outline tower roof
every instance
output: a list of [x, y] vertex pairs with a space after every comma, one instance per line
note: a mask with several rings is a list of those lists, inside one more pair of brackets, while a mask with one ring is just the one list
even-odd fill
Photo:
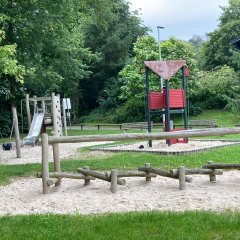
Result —
[[144, 64], [154, 72], [161, 77], [166, 80], [170, 80], [173, 75], [183, 66], [186, 65], [186, 61], [184, 60], [172, 60], [168, 61], [144, 61]]

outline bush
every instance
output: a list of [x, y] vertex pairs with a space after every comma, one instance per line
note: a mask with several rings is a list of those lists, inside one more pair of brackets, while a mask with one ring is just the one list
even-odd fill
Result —
[[115, 114], [113, 118], [114, 122], [121, 123], [126, 122], [130, 122], [145, 121], [145, 108], [144, 103], [139, 101], [140, 102], [129, 102], [122, 106], [116, 109], [116, 110]]

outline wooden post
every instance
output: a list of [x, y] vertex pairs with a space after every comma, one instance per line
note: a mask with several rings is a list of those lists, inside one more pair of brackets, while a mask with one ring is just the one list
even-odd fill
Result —
[[28, 127], [29, 131], [30, 130], [31, 124], [31, 114], [30, 109], [29, 98], [29, 94], [26, 94], [26, 109], [27, 113]]
[[67, 126], [66, 117], [65, 106], [65, 102], [66, 101], [62, 100], [62, 105], [63, 119], [64, 134], [64, 136], [67, 136]]
[[12, 107], [13, 121], [14, 130], [15, 134], [16, 142], [16, 152], [17, 158], [21, 158], [21, 151], [20, 136], [19, 131], [18, 120], [16, 107], [15, 103], [12, 103]]
[[[86, 186], [90, 184], [90, 179], [85, 179], [84, 182], [85, 187]], [[85, 166], [85, 167], [82, 168], [88, 170], [89, 170], [89, 166]]]
[[48, 155], [49, 149], [48, 140], [48, 136], [45, 132], [43, 135], [42, 133], [42, 178], [43, 190], [43, 194], [47, 194], [50, 193], [50, 186], [48, 185], [49, 175], [49, 170]]
[[[213, 173], [209, 174], [209, 176], [210, 182], [215, 183], [216, 183], [216, 175]], [[212, 164], [214, 162], [212, 161], [208, 161], [208, 164]]]
[[36, 113], [37, 109], [37, 96], [35, 95], [33, 96], [34, 100], [34, 115]]
[[[57, 136], [59, 137], [58, 130], [58, 126], [57, 120], [58, 122], [57, 115], [57, 104], [56, 100], [55, 93], [52, 93], [52, 110], [53, 128], [53, 136]], [[52, 146], [53, 150], [54, 168], [55, 172], [61, 172], [60, 159], [59, 148], [59, 144], [57, 143], [53, 143]], [[58, 182], [56, 182], [55, 186], [60, 186], [61, 184], [61, 179], [60, 177]]]
[[43, 113], [44, 115], [46, 111], [45, 107], [46, 109], [45, 103], [44, 99], [43, 101], [42, 99], [42, 105]]
[[185, 173], [185, 169], [184, 167], [180, 167], [178, 168], [179, 182], [179, 189], [181, 190], [185, 190], [186, 188], [186, 183], [185, 179], [186, 177]]
[[116, 193], [117, 191], [117, 184], [118, 174], [118, 170], [113, 169], [112, 171], [111, 169], [111, 191], [112, 193]]
[[[150, 163], [145, 163], [144, 166], [145, 168], [149, 168], [150, 167]], [[147, 183], [149, 181], [151, 181], [151, 177], [147, 176], [146, 179]]]

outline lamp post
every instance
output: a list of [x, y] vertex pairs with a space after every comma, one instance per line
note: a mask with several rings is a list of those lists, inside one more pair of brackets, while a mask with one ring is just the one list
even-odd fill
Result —
[[[161, 51], [160, 42], [160, 29], [164, 29], [166, 27], [161, 26], [157, 26], [158, 34], [158, 42], [159, 56], [159, 61], [162, 61]], [[160, 78], [160, 87], [161, 91], [163, 87], [163, 80], [161, 76]]]
[[[164, 29], [166, 27], [161, 26], [157, 26], [158, 34], [158, 42], [159, 56], [159, 61], [162, 61], [161, 51], [160, 42], [160, 29]], [[163, 80], [161, 76], [160, 77], [160, 88], [162, 91], [163, 87]], [[163, 114], [163, 127], [165, 124], [165, 114]]]

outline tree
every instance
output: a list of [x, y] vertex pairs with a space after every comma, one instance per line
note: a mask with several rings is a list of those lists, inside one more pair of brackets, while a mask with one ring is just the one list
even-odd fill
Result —
[[[31, 94], [42, 96], [50, 94], [53, 91], [70, 96], [74, 99], [77, 99], [81, 86], [81, 82], [88, 78], [91, 73], [89, 66], [91, 62], [97, 60], [97, 56], [84, 46], [81, 24], [78, 23], [81, 19], [79, 8], [81, 6], [79, 1], [74, 0], [66, 1], [62, 0], [56, 1], [51, 0], [49, 1], [24, 1], [4, 0], [0, 2], [0, 7], [7, 17], [1, 26], [6, 33], [5, 44], [17, 44], [17, 58], [20, 63], [26, 66], [28, 70], [25, 77], [25, 88]], [[78, 101], [75, 102], [75, 114], [78, 115]]]
[[[126, 101], [130, 99], [134, 99], [137, 101], [141, 100], [143, 101], [145, 93], [144, 89], [145, 89], [144, 79], [145, 77], [145, 71], [144, 60], [158, 60], [158, 48], [156, 40], [151, 36], [145, 36], [138, 39], [134, 46], [134, 57], [124, 68], [120, 73], [124, 81], [123, 85], [121, 89], [122, 91], [120, 97]], [[193, 47], [188, 43], [174, 38], [170, 38], [170, 39], [166, 41], [161, 43], [162, 56], [164, 60], [170, 60], [185, 59], [190, 69], [191, 74], [188, 81], [189, 89], [191, 89], [191, 87], [194, 83], [195, 78], [197, 69], [196, 66], [196, 62]], [[152, 75], [150, 81], [151, 86], [149, 87], [153, 90], [159, 90], [159, 79], [156, 75]], [[181, 79], [180, 75], [177, 75], [171, 79], [172, 86], [179, 86]]]
[[240, 96], [240, 79], [238, 75], [234, 70], [234, 69], [226, 65], [224, 65], [209, 71], [200, 71], [198, 74], [198, 80], [195, 87], [194, 93], [191, 100], [192, 104], [205, 109], [221, 108], [219, 109], [225, 108], [229, 109], [235, 113], [240, 113], [240, 108], [236, 106], [239, 102]]
[[229, 0], [229, 7], [221, 7], [223, 12], [219, 19], [220, 20], [219, 27], [214, 31], [208, 34], [209, 40], [204, 45], [204, 60], [205, 58], [204, 67], [207, 71], [208, 70], [212, 69], [220, 65], [227, 65], [232, 67], [236, 70], [239, 69], [239, 65], [234, 61], [232, 57], [233, 53], [231, 50], [233, 47], [229, 44], [230, 40], [235, 38], [236, 36], [240, 35], [240, 17], [239, 19], [240, 13], [240, 0]]
[[[98, 106], [97, 102], [107, 105], [107, 104], [116, 100], [111, 101], [112, 87], [113, 82], [114, 86], [118, 85], [117, 75], [124, 65], [128, 57], [132, 54], [133, 44], [137, 39], [137, 37], [145, 34], [148, 29], [142, 25], [142, 21], [137, 12], [130, 12], [128, 3], [122, 0], [110, 1], [112, 0], [101, 0], [103, 1], [90, 0], [82, 9], [85, 21], [83, 25], [84, 33], [84, 38], [87, 45], [93, 52], [98, 52], [102, 60], [92, 65], [90, 69], [93, 73], [87, 82], [87, 84], [82, 85], [83, 93], [82, 102], [85, 102], [85, 107], [81, 110], [87, 111]], [[90, 99], [89, 95], [93, 96]]]
[[[14, 114], [13, 119], [15, 119], [15, 132], [18, 136], [17, 116], [15, 115], [16, 103], [16, 99], [19, 93], [21, 93], [21, 89], [23, 82], [23, 77], [25, 73], [25, 67], [19, 64], [16, 58], [16, 44], [3, 44], [4, 40], [5, 40], [6, 36], [4, 31], [0, 29], [0, 95], [1, 99], [0, 104], [1, 113], [0, 118], [0, 123], [2, 135], [5, 136], [9, 134], [11, 123], [11, 115], [9, 109], [5, 108], [11, 106]], [[0, 14], [0, 24], [7, 19], [7, 15]], [[17, 156], [18, 158], [21, 154], [18, 147]], [[19, 142], [16, 143], [19, 145]]]

